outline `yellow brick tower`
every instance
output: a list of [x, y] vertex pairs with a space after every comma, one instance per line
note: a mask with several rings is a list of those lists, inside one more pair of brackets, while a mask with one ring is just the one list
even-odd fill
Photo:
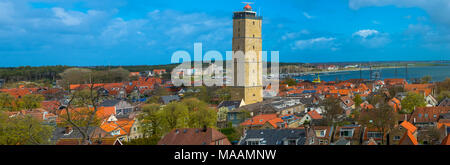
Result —
[[[258, 16], [256, 12], [252, 11], [252, 7], [248, 4], [244, 7], [244, 11], [234, 12], [233, 21], [233, 37], [232, 48], [233, 52], [237, 52], [242, 51], [244, 54], [244, 58], [239, 60], [236, 54], [233, 55], [234, 69], [234, 82], [236, 86], [232, 89], [232, 100], [241, 100], [243, 99], [246, 105], [257, 103], [263, 101], [262, 67], [262, 57], [260, 53], [262, 50], [262, 37], [261, 33], [262, 21], [262, 17]], [[243, 78], [242, 83], [238, 83], [238, 78]]]

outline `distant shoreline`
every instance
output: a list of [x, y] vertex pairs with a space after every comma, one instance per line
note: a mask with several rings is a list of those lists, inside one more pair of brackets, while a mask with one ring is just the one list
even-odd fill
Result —
[[[411, 64], [417, 63], [421, 64], [428, 63], [435, 63], [435, 64], [439, 63], [443, 64], [444, 63], [449, 64], [450, 60], [431, 60], [427, 61], [363, 61], [357, 62], [359, 61], [349, 62], [278, 62], [282, 65], [294, 65], [307, 64], [320, 65], [318, 64], [334, 65], [338, 64], [339, 65], [346, 64], [350, 65], [351, 64], [380, 64], [399, 63], [404, 64], [408, 63]], [[146, 65], [140, 64], [132, 65], [128, 64], [124, 65], [109, 65], [105, 64], [93, 65], [69, 65], [65, 64], [53, 65], [29, 65], [7, 66], [0, 66], [0, 69], [16, 68], [25, 67], [37, 68], [40, 67], [59, 67], [57, 66], [66, 67], [73, 67], [86, 68], [107, 67], [155, 67], [162, 66], [179, 65], [179, 63], [168, 63], [166, 64], [154, 64]], [[227, 61], [222, 61], [225, 62]]]
[[[354, 69], [338, 70], [320, 71], [315, 71], [296, 73], [282, 73], [279, 75], [292, 77], [308, 75], [313, 74], [318, 74], [335, 73], [350, 72], [367, 71], [371, 70], [371, 68], [352, 68]], [[372, 71], [373, 70], [394, 69], [396, 68], [399, 69], [403, 69], [406, 67], [404, 66], [378, 66], [376, 67], [372, 67]], [[433, 65], [429, 64], [431, 65], [408, 65], [408, 68], [427, 67], [432, 67], [445, 66], [449, 66], [447, 65]]]

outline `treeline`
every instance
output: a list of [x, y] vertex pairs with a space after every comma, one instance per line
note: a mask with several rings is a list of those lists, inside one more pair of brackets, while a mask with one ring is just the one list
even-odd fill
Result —
[[158, 65], [150, 66], [146, 65], [136, 66], [105, 66], [85, 67], [63, 66], [62, 65], [54, 66], [49, 66], [33, 67], [29, 66], [19, 67], [14, 67], [0, 68], [0, 79], [4, 79], [6, 83], [9, 83], [23, 81], [27, 81], [34, 82], [41, 81], [52, 82], [56, 80], [61, 79], [61, 74], [68, 69], [73, 68], [82, 68], [97, 71], [102, 71], [111, 70], [115, 69], [122, 68], [130, 72], [135, 72], [152, 71], [155, 69], [166, 69], [167, 72], [169, 72], [175, 68], [178, 64], [170, 64], [168, 65]]
[[28, 81], [49, 80], [53, 81], [59, 78], [59, 73], [63, 73], [62, 72], [71, 67], [65, 66], [52, 66], [34, 67], [27, 66], [23, 67], [16, 67], [4, 68], [0, 68], [0, 79], [4, 79], [7, 82]]

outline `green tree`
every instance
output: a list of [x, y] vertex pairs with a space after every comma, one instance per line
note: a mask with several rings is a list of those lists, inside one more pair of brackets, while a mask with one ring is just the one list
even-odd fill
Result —
[[204, 126], [209, 127], [215, 127], [217, 123], [217, 112], [214, 110], [208, 107], [208, 104], [195, 98], [189, 98], [191, 99], [186, 99], [182, 101], [183, 104], [187, 106], [189, 113], [189, 127], [192, 128], [203, 128]]
[[170, 131], [175, 128], [187, 128], [188, 126], [189, 118], [189, 114], [188, 107], [185, 105], [179, 102], [173, 102], [163, 107], [163, 110], [162, 117], [166, 132]]
[[218, 97], [219, 101], [220, 102], [224, 101], [228, 101], [231, 100], [231, 89], [229, 88], [221, 88], [215, 91], [215, 95]]
[[80, 68], [71, 68], [66, 70], [62, 73], [60, 73], [60, 75], [62, 79], [62, 85], [68, 89], [69, 86], [67, 85], [72, 84], [85, 84], [89, 82], [90, 76], [92, 74], [92, 70], [88, 69]]
[[286, 84], [290, 86], [296, 86], [297, 84], [296, 80], [292, 78], [287, 78], [285, 81]]
[[4, 113], [0, 113], [0, 145], [31, 145], [50, 144], [50, 139], [52, 136], [53, 131], [53, 127], [46, 125], [41, 124], [38, 120], [28, 115], [23, 116], [21, 115], [10, 118]]
[[432, 81], [432, 77], [428, 75], [429, 76], [425, 76], [421, 78], [421, 83], [424, 84], [430, 83]]
[[0, 93], [0, 112], [1, 110], [10, 111], [14, 111], [16, 109], [14, 103], [16, 99], [12, 96], [6, 93]]
[[18, 103], [20, 108], [22, 108], [26, 110], [30, 111], [34, 109], [42, 107], [41, 106], [41, 102], [44, 101], [45, 98], [41, 95], [32, 94], [28, 94], [28, 95], [23, 96], [19, 101]]
[[157, 145], [159, 141], [162, 138], [159, 136], [151, 136], [149, 137], [134, 139], [128, 142], [124, 142], [124, 145]]
[[138, 119], [140, 123], [140, 130], [144, 135], [144, 137], [150, 137], [161, 136], [163, 132], [161, 122], [162, 124], [162, 116], [161, 105], [157, 104], [151, 104], [147, 105], [142, 106], [142, 112], [138, 115]]
[[363, 101], [360, 95], [358, 94], [356, 94], [353, 100], [355, 103], [358, 108]]
[[224, 134], [231, 142], [234, 141], [239, 141], [243, 134], [243, 130], [244, 130], [242, 126], [238, 126], [240, 127], [232, 128], [234, 127], [229, 127], [221, 129], [220, 128], [220, 132]]
[[401, 101], [402, 111], [404, 113], [412, 113], [415, 108], [418, 107], [422, 107], [426, 106], [426, 102], [423, 96], [419, 94], [411, 92]]
[[450, 98], [450, 91], [441, 91], [438, 95], [437, 100], [438, 98], [439, 103], [440, 102], [446, 98]]

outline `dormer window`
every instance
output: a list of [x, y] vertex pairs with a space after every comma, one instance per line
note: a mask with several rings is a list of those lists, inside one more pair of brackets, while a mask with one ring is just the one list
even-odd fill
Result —
[[319, 130], [317, 131], [316, 132], [316, 136], [319, 137], [325, 137], [326, 131], [327, 130]]
[[342, 128], [340, 131], [340, 136], [343, 137], [353, 137], [354, 129], [355, 128]]
[[119, 130], [115, 130], [111, 132], [111, 135], [114, 135], [112, 136], [116, 135], [120, 135], [120, 128]]

